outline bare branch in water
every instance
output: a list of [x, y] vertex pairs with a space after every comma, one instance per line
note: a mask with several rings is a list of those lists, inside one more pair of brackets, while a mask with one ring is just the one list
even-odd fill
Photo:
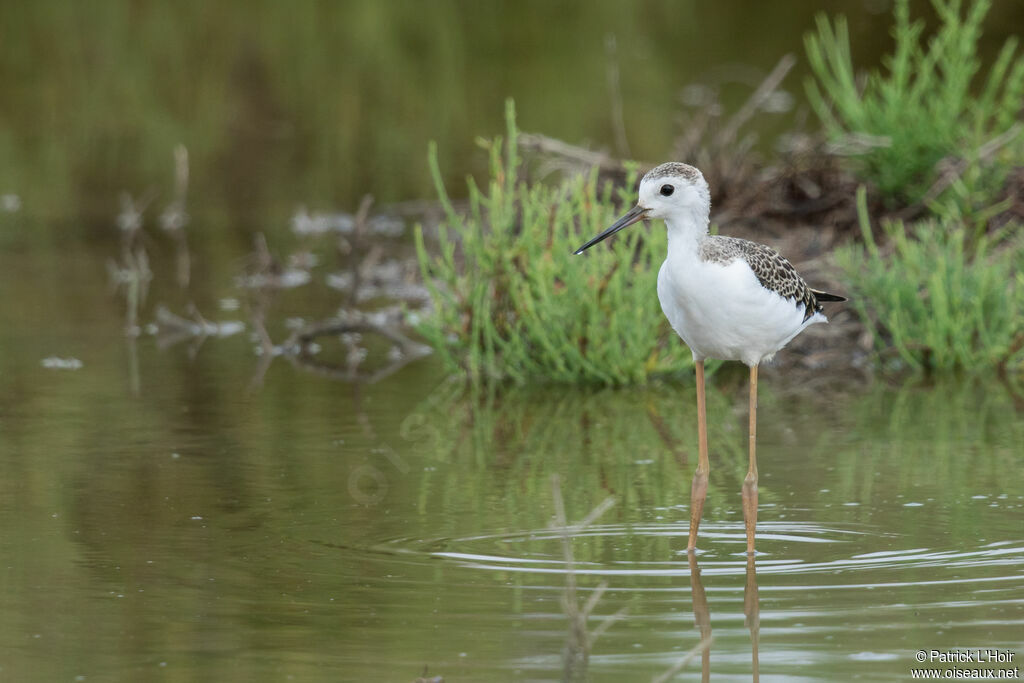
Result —
[[604, 618], [596, 629], [588, 633], [587, 626], [588, 619], [607, 589], [608, 584], [604, 581], [598, 585], [581, 608], [578, 603], [576, 592], [577, 586], [574, 555], [571, 541], [573, 536], [584, 530], [615, 504], [615, 497], [608, 497], [600, 503], [580, 522], [570, 525], [567, 520], [559, 476], [555, 474], [551, 476], [552, 497], [555, 516], [554, 527], [559, 533], [566, 569], [566, 584], [562, 602], [564, 610], [569, 622], [569, 634], [563, 655], [564, 680], [584, 680], [590, 651], [596, 639], [628, 612], [628, 606]]
[[121, 261], [108, 263], [108, 273], [115, 288], [123, 289], [125, 298], [125, 333], [128, 343], [130, 388], [133, 395], [141, 395], [141, 382], [136, 341], [140, 333], [139, 312], [146, 299], [152, 275], [147, 252], [144, 244], [143, 219], [144, 212], [155, 196], [152, 191], [137, 202], [129, 193], [123, 193], [120, 199], [121, 209], [115, 221], [121, 232]]
[[702, 640], [690, 650], [687, 653], [683, 658], [663, 673], [651, 679], [651, 683], [665, 683], [673, 678], [677, 673], [683, 669], [699, 654], [710, 647], [714, 639], [709, 637]]
[[[392, 374], [411, 362], [430, 354], [431, 349], [410, 339], [396, 329], [376, 324], [369, 320], [329, 320], [312, 323], [293, 333], [284, 345], [283, 352], [293, 364], [323, 376], [361, 384], [372, 384]], [[366, 333], [375, 334], [390, 340], [397, 352], [390, 354], [388, 364], [372, 372], [360, 372], [359, 366], [364, 357], [352, 358], [352, 350], [363, 351], [353, 344], [345, 366], [334, 365], [317, 360], [313, 352], [314, 339], [323, 336], [339, 336]]]
[[152, 278], [148, 255], [144, 244], [145, 236], [143, 230], [144, 212], [155, 196], [151, 192], [137, 202], [129, 193], [123, 193], [120, 198], [121, 210], [116, 219], [117, 225], [121, 232], [121, 253], [120, 262], [108, 264], [108, 269], [112, 283], [125, 290], [126, 306], [126, 334], [133, 337], [139, 334], [139, 311], [147, 296], [149, 284]]
[[163, 305], [158, 306], [155, 315], [156, 319], [153, 326], [158, 348], [164, 349], [188, 339], [194, 341], [189, 350], [190, 356], [194, 357], [204, 341], [210, 337], [220, 338], [234, 335], [244, 330], [245, 326], [241, 321], [209, 322], [193, 304], [189, 304], [190, 319], [175, 314]]

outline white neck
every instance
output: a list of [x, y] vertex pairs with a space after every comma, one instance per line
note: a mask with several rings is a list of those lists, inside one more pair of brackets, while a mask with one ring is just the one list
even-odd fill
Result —
[[708, 210], [695, 209], [687, 211], [677, 211], [665, 219], [668, 235], [669, 252], [680, 250], [696, 254], [700, 242], [708, 233], [709, 220], [708, 215]]

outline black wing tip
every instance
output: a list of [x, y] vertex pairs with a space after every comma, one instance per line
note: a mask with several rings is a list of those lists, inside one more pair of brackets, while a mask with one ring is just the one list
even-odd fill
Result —
[[806, 311], [802, 322], [806, 322], [815, 314], [823, 311], [822, 302], [844, 302], [848, 300], [847, 297], [820, 291], [808, 288], [810, 293], [811, 297], [797, 304], [803, 303]]
[[843, 302], [848, 301], [848, 298], [844, 296], [820, 291], [815, 290], [811, 290], [815, 298], [819, 302]]

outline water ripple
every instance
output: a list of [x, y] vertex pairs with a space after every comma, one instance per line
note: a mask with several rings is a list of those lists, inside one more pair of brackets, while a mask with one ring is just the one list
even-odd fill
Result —
[[599, 602], [588, 626], [595, 629], [609, 614], [629, 624], [611, 628], [589, 660], [591, 668], [609, 675], [641, 665], [668, 667], [697, 642], [710, 623], [714, 638], [713, 670], [741, 671], [749, 665], [752, 643], [759, 642], [762, 671], [786, 671], [790, 681], [794, 663], [810, 663], [824, 671], [848, 665], [881, 679], [897, 665], [910, 664], [916, 652], [948, 642], [949, 646], [1012, 647], [992, 634], [1019, 632], [1024, 625], [1024, 540], [981, 541], [968, 547], [944, 547], [863, 524], [828, 524], [797, 520], [766, 521], [758, 526], [759, 552], [751, 562], [742, 552], [745, 541], [742, 523], [708, 521], [701, 526], [701, 552], [693, 559], [685, 553], [686, 524], [596, 524], [569, 536], [574, 558], [571, 570], [564, 559], [564, 529], [511, 530], [433, 538], [397, 537], [343, 550], [366, 573], [368, 563], [379, 563], [376, 581], [363, 581], [360, 595], [369, 600], [379, 592], [445, 595], [437, 601], [460, 613], [470, 593], [474, 607], [492, 612], [474, 623], [474, 629], [505, 633], [512, 625], [545, 656], [514, 658], [505, 664], [516, 672], [556, 670], [566, 641], [564, 604]]

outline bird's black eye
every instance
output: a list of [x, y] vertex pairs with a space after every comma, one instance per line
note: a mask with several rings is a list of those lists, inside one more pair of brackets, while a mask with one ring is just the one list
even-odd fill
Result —
[[674, 191], [674, 186], [670, 184], [664, 184], [660, 190], [660, 194], [667, 197], [672, 195]]

